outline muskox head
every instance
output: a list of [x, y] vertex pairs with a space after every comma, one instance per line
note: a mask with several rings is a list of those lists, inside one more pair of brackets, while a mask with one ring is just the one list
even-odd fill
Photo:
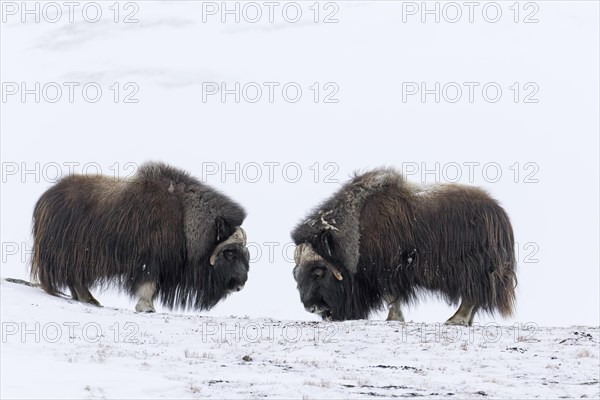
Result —
[[341, 268], [326, 260], [315, 251], [310, 243], [302, 243], [297, 246], [295, 252], [295, 266], [293, 272], [302, 302], [308, 312], [318, 314], [325, 320], [341, 320], [362, 318], [353, 312], [351, 293], [352, 293], [352, 277]]
[[[249, 268], [249, 253], [246, 247], [246, 232], [240, 227], [236, 227], [233, 233], [215, 247], [209, 259], [210, 264], [212, 269], [211, 273], [215, 281], [222, 284], [225, 294], [239, 291], [243, 288], [247, 280]], [[222, 235], [229, 229], [222, 223], [217, 225], [218, 236]]]

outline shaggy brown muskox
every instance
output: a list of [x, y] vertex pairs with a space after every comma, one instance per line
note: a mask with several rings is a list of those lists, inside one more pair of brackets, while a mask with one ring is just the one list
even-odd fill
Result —
[[235, 202], [182, 171], [162, 163], [148, 163], [141, 166], [135, 176], [129, 179], [119, 179], [102, 176], [68, 176], [46, 191], [36, 204], [33, 219], [34, 246], [32, 260], [32, 275], [46, 292], [54, 295], [67, 286], [73, 298], [85, 302], [100, 305], [89, 291], [89, 287], [116, 283], [130, 295], [140, 298], [135, 308], [139, 312], [154, 312], [153, 299], [158, 298], [168, 308], [184, 308], [209, 309], [231, 292], [241, 290], [247, 279], [249, 260], [245, 233], [241, 227], [246, 215], [244, 209]]
[[512, 228], [508, 216], [498, 203], [480, 188], [448, 184], [424, 186], [409, 183], [393, 169], [379, 169], [355, 177], [338, 192], [314, 210], [291, 233], [296, 244], [294, 273], [301, 299], [307, 311], [321, 315], [324, 319], [339, 320], [367, 318], [371, 311], [387, 303], [390, 309], [388, 319], [404, 321], [400, 305], [415, 301], [422, 291], [433, 291], [452, 304], [460, 304], [458, 310], [446, 323], [471, 325], [476, 313], [481, 310], [491, 313], [499, 311], [502, 316], [511, 316], [515, 299], [514, 288], [516, 284], [514, 244]]

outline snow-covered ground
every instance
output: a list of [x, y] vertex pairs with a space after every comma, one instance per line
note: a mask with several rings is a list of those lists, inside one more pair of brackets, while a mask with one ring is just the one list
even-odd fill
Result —
[[66, 299], [51, 297], [38, 289], [2, 281], [2, 359], [1, 364], [2, 398], [260, 398], [264, 397], [287, 398], [439, 397], [448, 398], [596, 398], [600, 395], [599, 366], [599, 328], [583, 326], [561, 327], [541, 327], [531, 323], [506, 326], [490, 324], [468, 328], [365, 320], [339, 323], [239, 318], [220, 318], [172, 313], [138, 314], [126, 309], [92, 307]]

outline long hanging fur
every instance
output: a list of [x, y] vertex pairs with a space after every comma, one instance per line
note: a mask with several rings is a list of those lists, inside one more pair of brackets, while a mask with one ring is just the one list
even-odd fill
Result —
[[70, 285], [88, 287], [115, 283], [133, 297], [138, 286], [145, 282], [158, 282], [158, 299], [169, 308], [184, 308], [209, 309], [226, 295], [227, 277], [224, 270], [209, 266], [209, 255], [218, 243], [226, 239], [245, 219], [245, 211], [241, 206], [183, 171], [161, 163], [146, 163], [140, 167], [136, 175], [128, 180], [109, 177], [72, 175], [64, 178], [44, 193], [35, 206], [33, 221], [34, 246], [32, 260], [32, 278], [39, 281], [43, 289], [53, 294]]
[[[422, 291], [433, 291], [453, 305], [462, 299], [489, 313], [499, 312], [504, 317], [512, 314], [515, 300], [516, 270], [513, 232], [508, 216], [501, 206], [482, 189], [461, 185], [447, 184], [424, 186], [409, 183], [393, 169], [378, 169], [355, 177], [335, 194], [310, 213], [291, 233], [295, 244], [309, 243], [322, 258], [342, 272], [344, 280], [340, 282], [332, 281], [328, 302], [337, 304], [336, 319], [350, 319], [367, 318], [371, 311], [381, 307], [386, 297], [397, 299], [405, 303], [414, 302]], [[300, 292], [315, 290], [310, 278], [305, 277], [298, 284]]]

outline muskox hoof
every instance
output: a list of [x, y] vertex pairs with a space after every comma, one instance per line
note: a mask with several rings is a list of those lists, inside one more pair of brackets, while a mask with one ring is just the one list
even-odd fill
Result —
[[156, 312], [155, 309], [151, 308], [145, 308], [137, 307], [136, 305], [135, 311], [138, 313], [154, 313]]
[[447, 325], [464, 326], [469, 326], [469, 325], [468, 321], [461, 321], [449, 320], [444, 323]]
[[386, 321], [392, 321], [405, 322], [405, 320], [402, 312], [396, 309], [390, 309], [390, 310], [386, 319]]
[[139, 302], [135, 307], [135, 311], [139, 313], [152, 313], [156, 312], [152, 304], [150, 304], [143, 302]]
[[78, 289], [75, 290], [76, 296], [71, 296], [75, 299], [76, 299], [81, 302], [93, 305], [98, 307], [102, 307], [102, 306], [93, 296], [89, 291], [90, 290], [84, 287], [77, 290]]
[[468, 319], [460, 317], [453, 316], [445, 322], [446, 325], [465, 326], [471, 326], [471, 323]]
[[388, 314], [388, 318], [387, 316], [386, 321], [395, 321], [404, 323], [405, 321], [403, 317], [401, 315], [400, 317], [396, 316], [389, 316]]
[[452, 325], [471, 326], [472, 324], [473, 318], [477, 310], [477, 307], [473, 306], [466, 301], [462, 300], [459, 308], [453, 316], [446, 321], [446, 325]]
[[86, 303], [91, 304], [98, 307], [103, 307], [96, 299], [92, 298], [86, 301]]

